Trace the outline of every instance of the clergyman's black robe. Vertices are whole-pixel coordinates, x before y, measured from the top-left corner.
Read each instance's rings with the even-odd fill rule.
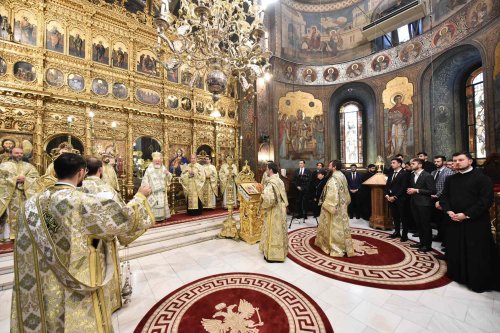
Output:
[[[494,289],[499,289],[500,279],[498,275],[499,263],[491,230],[489,211],[493,201],[493,185],[491,180],[477,169],[463,174],[457,173],[448,177],[445,182],[443,193],[440,199],[440,203],[445,212],[463,213],[470,218],[459,222],[452,221],[446,214],[445,227],[445,240],[447,248],[446,256],[448,267],[447,275],[453,280],[459,283],[464,284],[470,289],[477,292],[481,292]]]

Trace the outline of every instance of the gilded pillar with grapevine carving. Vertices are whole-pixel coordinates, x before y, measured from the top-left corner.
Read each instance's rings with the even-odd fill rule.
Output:
[[[36,114],[35,127],[35,134],[33,140],[34,149],[33,150],[33,161],[39,173],[42,173],[44,168],[43,163],[43,122],[44,104],[44,100],[37,100]]]
[[[133,176],[133,146],[134,142],[133,135],[133,115],[132,111],[128,111],[127,128],[127,132],[126,149],[127,153],[126,160],[126,172],[127,186],[126,184],[127,192],[127,199],[132,198],[134,189]]]

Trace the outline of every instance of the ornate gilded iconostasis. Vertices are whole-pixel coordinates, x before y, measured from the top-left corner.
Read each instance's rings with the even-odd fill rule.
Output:
[[[380,48],[379,39],[369,40],[363,35],[362,28],[388,13],[398,2],[390,0],[330,1],[284,0],[274,4],[267,12],[266,25],[275,29],[270,32],[271,48],[274,53],[272,85],[257,84],[257,100],[253,102],[243,101],[239,104],[243,138],[253,146],[243,146],[243,158],[253,161],[276,160],[283,169],[296,169],[299,159],[305,159],[307,167],[314,167],[316,163],[338,158],[348,165],[352,163],[362,167],[374,162],[379,154],[387,160],[401,152],[407,160],[423,149],[431,156],[441,154],[450,157],[455,151],[468,150],[481,162],[500,147],[499,123],[500,79],[499,2],[490,0],[448,1],[432,1],[431,13],[426,15],[419,24],[419,31],[407,40]],[[397,32],[386,31],[393,38]],[[412,31],[410,24],[402,27]]]
[[[190,69],[181,67],[171,71],[164,70],[156,60],[152,49],[156,44],[156,31],[153,25],[153,1],[138,2],[142,7],[137,9],[128,1],[32,0],[5,0],[0,3],[0,142],[10,138],[15,144],[26,148],[28,159],[33,162],[42,173],[51,160],[50,153],[56,144],[70,137],[73,145],[85,154],[102,154],[116,149],[117,171],[125,180],[130,193],[133,186],[133,176],[141,166],[138,161],[147,162],[149,150],[161,150],[167,164],[179,154],[188,159],[191,153],[199,153],[199,146],[208,147],[216,165],[220,164],[224,155],[239,156],[240,141],[237,106],[234,96],[235,89],[227,89],[227,94],[214,103],[202,77],[190,87]],[[210,117],[214,108],[220,111],[221,118]]]

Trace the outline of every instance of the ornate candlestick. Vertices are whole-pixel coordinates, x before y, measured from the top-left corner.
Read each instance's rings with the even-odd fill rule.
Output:
[[[72,135],[71,137],[72,131],[72,125],[74,121],[75,120],[73,116],[69,116],[67,117],[68,129],[68,143],[71,144],[72,144]]]
[[[95,116],[94,112],[90,111],[88,115],[90,119],[90,135],[91,147],[92,155],[96,155],[95,144],[94,122],[94,116]]]
[[[116,154],[116,131],[117,123],[114,121],[112,121],[111,124],[112,131],[113,147],[113,153]]]

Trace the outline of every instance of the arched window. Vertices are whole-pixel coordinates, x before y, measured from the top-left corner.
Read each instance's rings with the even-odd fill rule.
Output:
[[[363,164],[363,130],[361,106],[358,102],[350,101],[343,104],[340,109],[339,122],[340,120],[340,151],[341,159],[346,165],[351,164]]]
[[[486,158],[486,134],[484,102],[484,94],[483,71],[482,66],[469,75],[466,84],[466,94],[467,116],[468,144],[469,151],[474,155],[474,157],[479,159]]]

